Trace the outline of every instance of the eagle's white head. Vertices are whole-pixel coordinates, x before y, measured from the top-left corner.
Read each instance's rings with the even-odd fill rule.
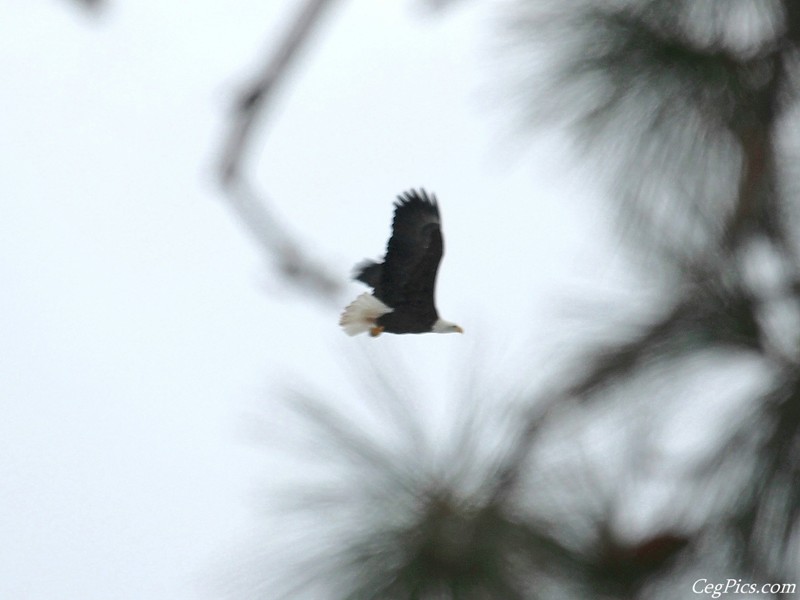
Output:
[[[455,324],[445,320],[439,318],[434,324],[431,331],[435,333],[463,333],[463,329],[459,326]]]

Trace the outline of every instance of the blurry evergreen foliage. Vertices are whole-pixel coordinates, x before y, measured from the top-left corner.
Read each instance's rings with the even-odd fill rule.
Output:
[[[800,215],[797,210],[800,137],[800,0],[510,0],[498,5],[505,19],[500,35],[513,41],[510,51],[526,118],[538,123],[557,121],[569,128],[605,177],[608,197],[632,255],[644,256],[663,284],[645,323],[641,319],[616,338],[578,351],[580,368],[567,369],[553,385],[528,396],[512,415],[485,415],[491,403],[466,393],[446,442],[431,440],[412,412],[408,389],[383,378],[380,364],[370,366],[370,377],[381,385],[363,392],[368,403],[388,408],[397,443],[330,408],[329,399],[297,398],[293,404],[328,461],[337,464],[336,481],[296,490],[297,527],[287,527],[299,539],[274,563],[283,565],[293,555],[296,564],[249,591],[257,598],[356,600],[512,600],[693,598],[695,582],[800,583]],[[256,112],[331,0],[307,0],[287,37],[243,101],[223,165],[224,179],[235,179]],[[287,274],[333,296],[337,285],[299,255],[248,191],[233,186],[233,193],[267,249],[283,257]],[[682,411],[703,440],[692,456],[669,456],[659,443],[676,411]],[[419,0],[433,10],[458,4],[453,0]],[[100,8],[102,0],[74,0],[83,7]],[[720,410],[719,394],[732,405]]]
[[[391,451],[386,440],[325,409],[326,401],[305,399],[301,404],[346,467],[339,479],[340,493],[310,507],[323,529],[337,523],[337,544],[310,553],[308,577],[316,580],[322,597],[346,600],[539,600],[569,598],[688,598],[695,582],[800,583],[800,230],[797,211],[798,84],[800,49],[800,1],[783,0],[515,0],[501,5],[504,15],[526,116],[537,122],[559,121],[574,132],[588,156],[606,176],[607,195],[619,217],[620,232],[633,255],[643,256],[662,284],[645,323],[640,320],[616,338],[579,351],[580,367],[567,370],[553,386],[529,397],[513,418],[491,425],[469,401],[444,456],[409,433],[402,451]],[[702,441],[692,455],[669,456],[661,442],[680,411]],[[487,442],[486,429],[501,432],[502,443]],[[395,408],[405,402],[400,388],[390,394]],[[378,403],[374,389],[366,401]]]

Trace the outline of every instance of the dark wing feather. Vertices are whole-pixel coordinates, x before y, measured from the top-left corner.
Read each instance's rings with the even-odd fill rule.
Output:
[[[411,190],[399,196],[396,203],[391,236],[381,271],[379,284],[375,289],[375,295],[386,304],[396,309],[406,308],[415,312],[432,314],[435,320],[434,291],[438,267],[443,254],[443,240],[440,227],[440,216],[435,196],[428,196],[424,190]]]
[[[353,278],[364,283],[370,287],[375,288],[379,286],[383,265],[367,259],[355,266],[353,274]]]

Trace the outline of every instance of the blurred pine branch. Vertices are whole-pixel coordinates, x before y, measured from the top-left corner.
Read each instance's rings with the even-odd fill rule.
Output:
[[[627,332],[575,351],[579,360],[521,407],[504,431],[505,445],[488,446],[481,432],[499,425],[469,418],[470,429],[454,432],[447,460],[435,459],[437,444],[415,442],[392,454],[380,437],[364,436],[329,408],[306,411],[307,417],[332,440],[327,452],[370,467],[343,479],[352,495],[369,499],[355,521],[342,522],[340,544],[325,555],[338,581],[322,595],[333,599],[414,599],[687,598],[696,580],[795,583],[800,577],[800,282],[795,162],[790,149],[797,140],[800,7],[792,0],[613,0],[517,0],[501,6],[511,36],[523,110],[534,123],[558,121],[572,129],[590,159],[604,172],[609,201],[619,216],[620,232],[633,256],[647,255],[651,271],[664,274],[661,293],[654,298],[649,320],[632,323]],[[686,459],[670,458],[659,441],[683,413],[695,415],[691,426],[704,433],[704,444]],[[483,457],[465,487],[460,456]],[[528,70],[527,54],[544,59],[547,70]],[[410,402],[395,388],[393,402]],[[330,405],[324,395],[307,405]],[[297,488],[298,498],[313,491]]]
[[[327,477],[293,487],[295,510],[280,513],[292,540],[271,563],[270,584],[255,588],[257,597],[347,600],[529,600],[565,598],[687,598],[696,580],[796,584],[800,578],[800,284],[797,149],[800,145],[800,3],[795,0],[510,0],[497,6],[507,25],[499,34],[514,40],[509,60],[519,79],[517,104],[532,123],[556,122],[568,127],[604,176],[609,206],[617,212],[620,235],[633,257],[642,257],[662,284],[647,321],[632,322],[627,332],[575,349],[576,363],[501,420],[492,412],[507,399],[502,383],[489,380],[490,395],[464,393],[445,440],[431,435],[407,388],[384,378],[385,365],[369,365],[360,376],[381,385],[360,391],[364,405],[383,407],[387,422],[373,430],[337,406],[332,394],[295,394],[292,401]],[[220,156],[219,177],[231,206],[287,280],[326,302],[334,301],[341,283],[314,260],[275,215],[264,194],[252,186],[246,166],[255,124],[266,117],[271,97],[288,79],[298,51],[308,43],[332,0],[306,0],[251,82],[240,92]],[[664,448],[678,418],[702,433],[703,443],[675,458]],[[421,4],[436,9],[454,5],[456,0],[424,0]],[[99,9],[101,0],[73,0],[83,8]],[[538,368],[518,373],[521,388]],[[469,381],[478,365],[466,366]]]

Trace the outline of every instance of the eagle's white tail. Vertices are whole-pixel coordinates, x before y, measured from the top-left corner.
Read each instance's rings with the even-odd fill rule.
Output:
[[[366,291],[359,296],[349,305],[346,308],[342,314],[339,323],[348,335],[352,336],[369,331],[371,327],[375,326],[375,321],[381,316],[394,310]]]

